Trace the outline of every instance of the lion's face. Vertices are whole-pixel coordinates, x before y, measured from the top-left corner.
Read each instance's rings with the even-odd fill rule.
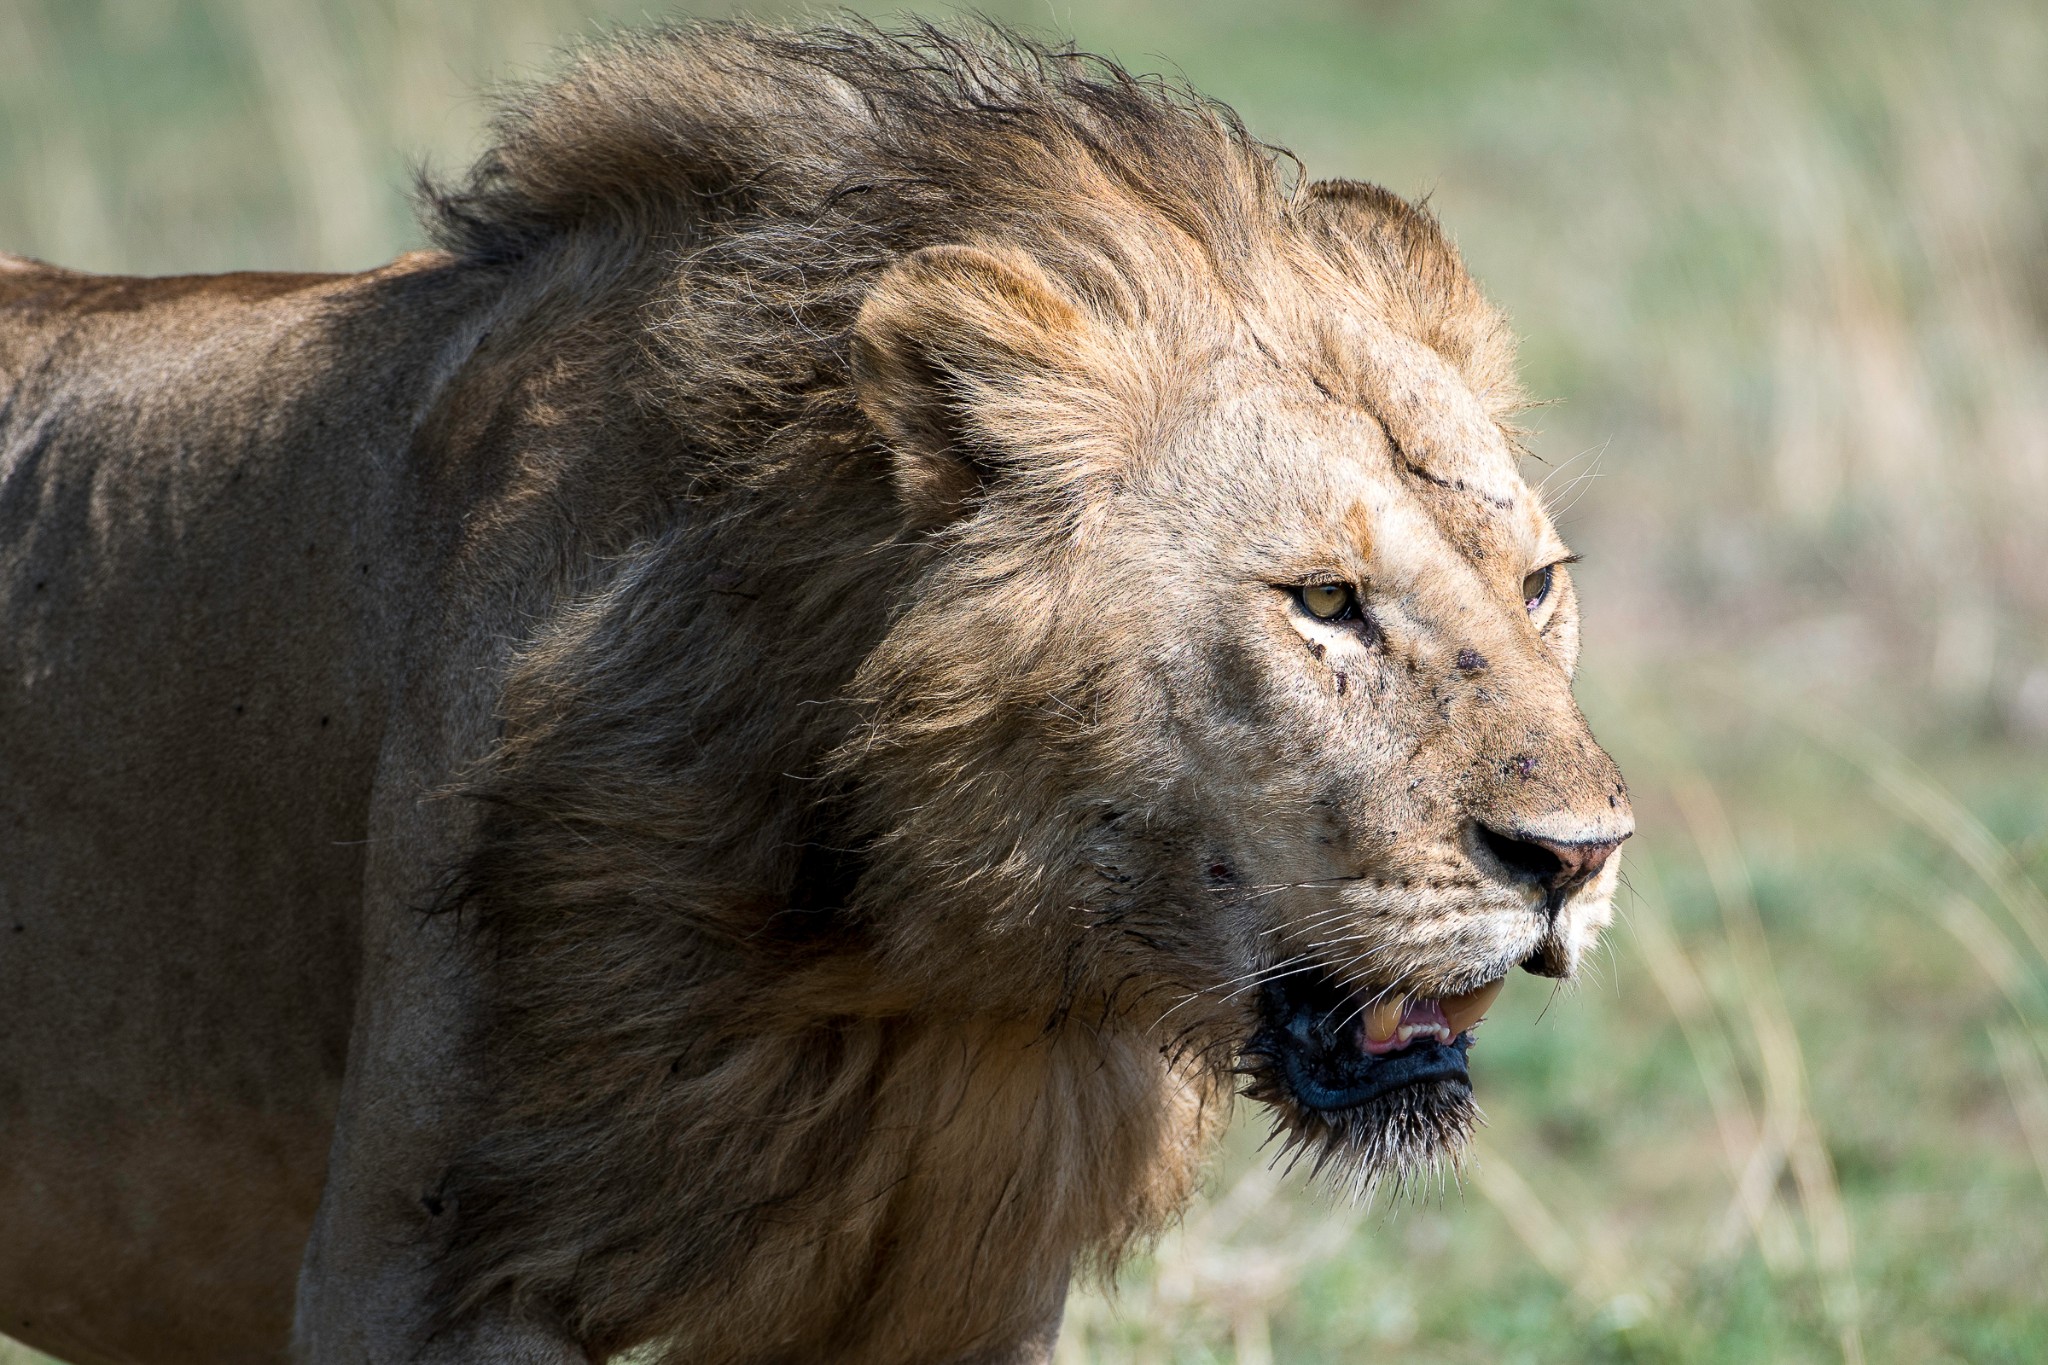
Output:
[[[1367,1156],[1412,1157],[1461,1131],[1469,1102],[1463,1053],[1505,975],[1519,964],[1546,976],[1569,976],[1610,916],[1619,845],[1633,828],[1621,775],[1592,738],[1569,693],[1578,640],[1577,606],[1563,544],[1498,431],[1434,356],[1388,337],[1419,398],[1407,411],[1343,402],[1301,385],[1249,374],[1131,484],[1107,541],[1118,563],[1108,582],[1143,581],[1154,602],[1119,619],[1145,659],[1144,684],[1161,725],[1145,772],[1168,775],[1182,838],[1170,843],[1186,902],[1204,907],[1228,976],[1189,988],[1237,1007],[1253,1088],[1304,1132],[1360,1145]],[[1218,472],[1213,486],[1188,482],[1184,472],[1197,459]]]
[[[1022,824],[1102,818],[1064,854],[1095,877],[1094,930],[1118,939],[1106,974],[1143,975],[1160,1036],[1224,1050],[1296,1135],[1352,1157],[1364,1176],[1431,1158],[1463,1138],[1473,1113],[1464,1059],[1476,1026],[1512,968],[1569,977],[1610,917],[1619,845],[1634,828],[1623,781],[1571,699],[1579,616],[1564,546],[1501,430],[1453,366],[1420,342],[1380,326],[1323,336],[1319,361],[1294,368],[1258,344],[1215,346],[1181,372],[1169,414],[1089,428],[1038,370],[986,377],[973,430],[923,434],[930,445],[1029,440],[1031,414],[1061,441],[1062,478],[985,487],[977,522],[1011,528],[979,546],[970,526],[926,613],[972,616],[989,687],[1037,717],[1037,743],[1066,751],[1065,786],[1036,803],[1025,781],[1009,792]],[[1007,264],[987,299],[1022,294],[1047,311],[1034,283]],[[908,450],[920,435],[877,401],[882,427]],[[927,463],[905,489],[951,507],[963,492],[933,492]],[[1030,842],[994,812],[977,816],[1017,848]],[[1034,555],[1017,542],[1020,524],[1055,536]],[[1047,670],[1047,652],[1085,665]]]

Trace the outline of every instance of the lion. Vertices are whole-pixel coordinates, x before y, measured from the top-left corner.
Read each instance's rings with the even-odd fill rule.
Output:
[[[1609,919],[1628,795],[1571,698],[1580,627],[1567,547],[1518,468],[1514,341],[1430,213],[1370,184],[1302,178],[1223,107],[1103,61],[991,30],[778,29],[731,22],[612,40],[507,108],[473,173],[423,195],[436,247],[363,274],[114,279],[11,260],[0,281],[0,907],[0,1328],[76,1362],[449,1362],[1006,1363],[1048,1359],[1071,1276],[1110,1268],[1187,1200],[1211,1135],[1245,1093],[1346,1188],[1393,1184],[1456,1156],[1475,1115],[1466,1050],[1511,969],[1568,977]]]

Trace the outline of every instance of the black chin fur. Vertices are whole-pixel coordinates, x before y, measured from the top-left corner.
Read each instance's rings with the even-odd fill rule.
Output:
[[[1296,973],[1269,983],[1260,995],[1260,1026],[1238,1056],[1244,1096],[1268,1105],[1276,1115],[1274,1136],[1282,1140],[1280,1158],[1311,1156],[1315,1174],[1327,1174],[1361,1197],[1385,1185],[1397,1194],[1450,1163],[1454,1168],[1474,1128],[1482,1121],[1464,1065],[1469,1033],[1448,1044],[1426,1043],[1380,1057],[1369,1056],[1346,1042],[1340,1030],[1356,1013],[1349,996],[1320,973]]]

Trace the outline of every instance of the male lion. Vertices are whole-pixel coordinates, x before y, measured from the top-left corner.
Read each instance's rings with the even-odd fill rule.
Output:
[[[1091,60],[999,35],[703,26],[609,45],[509,111],[469,180],[427,198],[440,249],[361,275],[114,280],[11,260],[0,289],[0,1327],[78,1362],[592,1362],[638,1347],[675,1362],[1016,1362],[1047,1357],[1067,1282],[1172,1215],[1239,1075],[1299,1139],[1363,1184],[1454,1155],[1473,1115],[1464,1050],[1509,969],[1567,976],[1607,917],[1628,802],[1569,694],[1579,630],[1565,547],[1516,467],[1511,339],[1429,216],[1379,188],[1338,180],[1290,186],[1228,111]]]

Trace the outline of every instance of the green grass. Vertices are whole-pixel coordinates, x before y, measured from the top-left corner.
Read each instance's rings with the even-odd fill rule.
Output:
[[[1447,1190],[1360,1216],[1288,1180],[1260,1196],[1257,1216],[1224,1228],[1200,1209],[1113,1298],[1089,1295],[1074,1305],[1066,1350],[1069,1361],[1832,1361],[1855,1349],[1868,1361],[2033,1361],[2048,1355],[2048,1194],[2014,1104],[2044,1104],[2039,1075],[2007,1077],[1991,1034],[2048,1039],[2042,967],[1999,898],[1953,846],[1898,817],[1859,769],[1775,714],[1713,689],[1668,680],[1635,696],[1593,692],[1595,718],[1630,772],[1642,823],[1611,948],[1579,987],[1557,995],[1535,978],[1514,981],[1474,1050],[1475,1081],[1490,1118],[1478,1155]],[[1776,1162],[1760,1187],[1780,1244],[1768,1255],[1734,1199],[1737,1183],[1710,1096],[1720,1089],[1740,1158],[1762,1141],[1774,1096],[1756,1004],[1779,1001],[1801,1083],[1789,1097],[1795,1138],[1820,1155],[1818,1181]],[[2038,769],[1986,759],[1957,793],[1965,806],[2026,839],[2048,826]],[[1956,896],[1974,902],[2030,981],[2019,1013],[1944,920],[1941,903]],[[1254,1130],[1235,1133],[1212,1198],[1265,1178]],[[1768,960],[1745,960],[1741,913],[1723,902],[1751,896]],[[1667,992],[1674,953],[1701,995]],[[1713,804],[1726,815],[1728,847],[1714,849]],[[1734,864],[1717,891],[1708,856]],[[1303,1261],[1324,1228],[1331,1243]]]
[[[1513,982],[1473,1059],[1490,1126],[1459,1178],[1419,1201],[1358,1211],[1267,1169],[1253,1121],[1232,1136],[1205,1199],[1118,1286],[1075,1296],[1063,1361],[2029,1361],[2048,1359],[2048,911],[2048,347],[2047,16],[2033,0],[1629,4],[1626,0],[1114,0],[1085,6],[1015,0],[986,7],[1150,67],[1180,70],[1324,175],[1358,175],[1431,200],[1523,333],[1530,387],[1560,401],[1528,417],[1582,565],[1590,660],[1580,697],[1632,780],[1640,818],[1620,920],[1583,983],[1556,997],[1535,977]],[[414,159],[453,168],[477,149],[488,83],[543,71],[560,41],[648,13],[628,0],[12,1],[0,5],[0,246],[90,268],[149,271],[368,265],[418,241],[402,192]]]

